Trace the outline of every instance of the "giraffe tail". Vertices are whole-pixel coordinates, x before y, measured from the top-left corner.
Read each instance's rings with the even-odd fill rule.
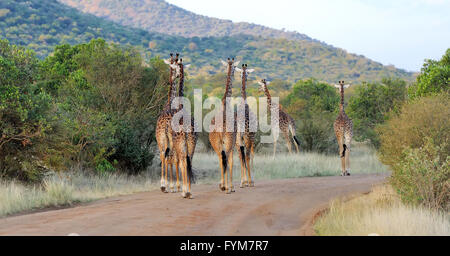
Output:
[[[240,152],[241,156],[244,166],[246,166],[245,151],[245,150],[244,146],[240,146]]]
[[[221,152],[222,160],[222,166],[224,170],[224,173],[226,173],[227,169],[227,157],[225,151],[223,151]]]
[[[293,138],[295,142],[299,147],[300,145],[299,141],[296,136],[293,136]]]
[[[164,154],[164,157],[167,158],[169,157],[170,149],[171,148],[167,147]]]
[[[187,163],[187,174],[191,183],[195,183],[195,176],[192,168],[192,164],[190,156],[188,156],[186,157]]]
[[[290,124],[289,127],[289,129],[293,138],[294,142],[298,145],[296,146],[300,146],[300,143],[297,137],[296,138],[295,126],[292,124]]]
[[[346,151],[347,149],[347,145],[345,144],[343,144],[343,149],[344,147],[341,157],[342,158],[346,157],[345,156]]]

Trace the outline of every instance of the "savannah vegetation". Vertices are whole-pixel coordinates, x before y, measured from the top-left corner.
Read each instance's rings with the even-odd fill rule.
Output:
[[[408,87],[405,100],[401,100],[404,96],[404,91],[397,91],[393,107],[378,119],[375,114],[372,120],[377,123],[370,131],[368,139],[378,148],[378,154],[380,161],[390,167],[391,173],[389,184],[375,189],[368,195],[345,202],[341,201],[334,202],[327,211],[315,224],[316,233],[320,235],[366,235],[374,233],[381,235],[441,235],[448,236],[450,232],[449,208],[450,204],[450,148],[449,144],[450,124],[450,97],[449,92],[450,48],[440,60],[426,60],[416,82]],[[378,107],[366,101],[371,97],[365,97],[362,102],[369,106]],[[359,102],[358,98],[350,98],[350,106]],[[361,87],[356,90],[357,94],[370,88]],[[381,87],[380,92],[384,92],[386,88]],[[367,117],[371,112],[368,107]]]
[[[18,191],[15,198],[13,192],[2,193],[0,205],[24,198],[31,192],[42,196],[40,203],[3,210],[3,215],[31,208],[65,204],[151,188],[146,182],[130,182],[136,189],[118,189],[119,192],[95,192],[98,185],[82,186],[85,190],[78,191],[79,183],[68,183],[64,176],[77,175],[109,180],[108,188],[112,191],[125,181],[154,173],[159,163],[154,157],[154,123],[167,95],[168,68],[158,56],[166,56],[168,52],[178,50],[186,56],[185,61],[193,64],[188,77],[187,88],[203,88],[204,98],[208,95],[221,96],[224,89],[224,74],[213,61],[231,55],[243,60],[256,68],[257,74],[274,82],[268,86],[273,96],[279,96],[284,109],[297,121],[297,135],[301,141],[302,155],[281,157],[285,165],[276,165],[264,156],[264,147],[258,147],[260,155],[255,163],[257,179],[329,175],[336,173],[337,149],[332,124],[338,112],[339,94],[329,83],[339,80],[351,80],[355,84],[346,91],[346,111],[354,123],[355,141],[352,156],[352,172],[385,171],[387,165],[392,172],[390,184],[403,204],[436,212],[449,211],[449,97],[450,49],[445,53],[441,60],[427,60],[416,80],[411,74],[305,38],[293,40],[275,37],[257,37],[250,35],[198,38],[162,34],[124,26],[83,13],[53,0],[16,1],[6,0],[0,2],[0,36],[9,40],[0,40],[0,175],[3,191]],[[210,154],[205,146],[203,150],[194,160],[194,166],[206,182],[214,179],[203,166],[218,165],[209,162]],[[53,190],[51,184],[56,178],[56,183],[70,184],[69,189]],[[305,165],[298,169],[290,168],[298,159],[318,165]],[[249,81],[249,95],[261,96],[256,85]],[[93,190],[97,196],[79,198],[78,194]],[[374,151],[385,166],[374,157]],[[372,161],[368,168],[363,168],[368,161]],[[62,191],[63,197],[52,191]],[[47,198],[50,194],[60,199]]]

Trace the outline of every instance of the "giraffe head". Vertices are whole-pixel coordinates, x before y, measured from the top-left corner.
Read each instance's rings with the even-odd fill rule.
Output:
[[[236,71],[240,72],[241,74],[242,81],[247,81],[248,74],[254,72],[254,69],[247,69],[248,65],[246,64],[242,64],[242,69],[235,67]]]
[[[187,68],[188,68],[192,65],[190,64],[185,65],[183,62],[182,58],[180,58],[176,63],[174,66],[176,67],[176,74],[178,79],[181,75],[184,75],[184,69]]]
[[[266,81],[266,79],[262,79],[261,81],[258,81],[259,86],[260,84],[259,91],[264,92],[267,90],[267,85],[271,82]]]
[[[222,64],[226,67],[227,67],[227,70],[230,74],[232,79],[233,79],[235,70],[237,69],[237,65],[238,65],[240,61],[234,62],[234,58],[230,59],[229,57],[226,61],[221,60]]]
[[[345,84],[345,83],[343,80],[338,82],[340,83],[338,84],[333,85],[341,91],[339,92],[343,92],[344,90],[345,89],[351,86],[349,85],[351,84]]]
[[[177,63],[179,58],[179,53],[176,53],[176,57],[174,59],[173,53],[170,53],[170,58],[168,59],[164,59],[164,63],[165,63],[170,66],[172,76],[171,79],[174,80],[180,76],[180,72],[179,72]]]

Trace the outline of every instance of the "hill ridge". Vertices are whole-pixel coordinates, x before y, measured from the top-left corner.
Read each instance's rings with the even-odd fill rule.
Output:
[[[359,55],[351,54],[344,50],[309,40],[291,40],[282,38],[274,39],[241,34],[224,37],[184,37],[153,32],[121,25],[114,22],[85,13],[54,0],[1,0],[0,5],[0,37],[8,39],[11,43],[23,46],[36,51],[38,56],[42,58],[51,53],[54,46],[63,43],[76,44],[85,43],[95,38],[101,37],[110,42],[114,42],[123,45],[132,45],[148,56],[167,56],[168,52],[178,51],[182,53],[186,62],[193,64],[189,71],[189,75],[210,75],[223,72],[219,59],[234,57],[244,61],[257,71],[256,78],[276,79],[287,80],[291,82],[312,77],[332,83],[342,79],[356,82],[367,81],[377,81],[384,77],[398,77],[411,81],[413,80],[413,73],[390,66],[386,66]]]

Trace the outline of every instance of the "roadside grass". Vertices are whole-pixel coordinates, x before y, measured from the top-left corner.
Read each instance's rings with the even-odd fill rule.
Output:
[[[341,171],[341,161],[338,155],[326,155],[324,154],[303,152],[299,154],[277,153],[274,160],[272,154],[256,154],[254,160],[254,165],[252,169],[252,175],[254,180],[286,179],[291,178],[321,176],[331,176],[340,175]],[[358,144],[352,148],[351,157],[351,174],[372,173],[385,173],[390,170],[377,159],[375,151],[370,147],[363,144]],[[200,183],[211,183],[219,181],[220,170],[218,156],[214,153],[198,153],[194,156],[193,163],[193,167]],[[239,156],[236,149],[233,155],[233,181],[240,181],[241,171]]]
[[[150,190],[158,188],[155,182],[151,182],[148,178],[140,176],[133,177],[131,176],[112,174],[100,175],[89,175],[80,171],[80,172],[69,172],[57,175],[55,174],[45,178],[41,184],[37,185],[25,185],[15,181],[0,181],[0,217],[26,211],[44,208],[62,206],[69,206],[75,203],[86,202],[108,197],[128,194]]]
[[[328,236],[365,236],[373,234],[384,236],[450,236],[450,217],[449,213],[440,212],[426,208],[407,205],[402,202],[390,185],[383,185],[375,187],[371,193],[345,202],[341,200],[336,200],[331,203],[330,207],[316,222],[314,226],[317,235]]]
[[[131,176],[116,174],[93,175],[81,170],[74,170],[50,175],[44,179],[41,184],[27,185],[14,181],[0,181],[0,217],[22,212],[52,207],[67,206],[77,203],[86,202],[109,197],[159,189],[160,171],[160,160],[156,158],[147,173],[137,176]],[[305,153],[290,155],[278,152],[274,160],[271,154],[267,155],[261,154],[255,156],[252,175],[255,181],[262,180],[279,179],[318,176],[340,175],[340,159],[337,155],[324,155],[316,153]],[[377,160],[374,150],[362,144],[357,144],[352,150],[351,155],[352,173],[377,173],[386,172],[389,170]],[[209,184],[218,183],[220,179],[218,159],[214,153],[195,153],[193,167],[197,176],[197,184]],[[235,184],[240,182],[240,166],[239,157],[234,151],[233,177]]]

